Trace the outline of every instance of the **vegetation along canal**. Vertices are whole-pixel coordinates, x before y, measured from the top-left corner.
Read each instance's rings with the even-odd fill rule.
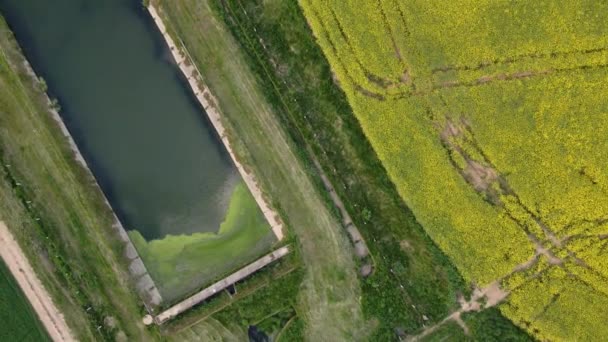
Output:
[[[57,98],[61,107],[60,114],[115,211],[127,230],[166,302],[172,301],[265,252],[274,241],[274,237],[249,191],[242,181],[223,145],[175,65],[160,34],[139,0],[56,0],[51,2],[39,0],[0,0],[0,11],[7,21],[37,74],[45,79],[51,96]]]

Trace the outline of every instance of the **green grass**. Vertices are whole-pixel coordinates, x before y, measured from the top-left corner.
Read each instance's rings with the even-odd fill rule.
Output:
[[[509,321],[504,319],[498,308],[491,308],[480,312],[475,312],[464,314],[462,318],[469,331],[469,340],[488,342],[499,342],[503,341],[516,342],[531,342],[535,340],[528,335],[520,328],[514,325]]]
[[[298,319],[297,314],[290,309],[297,306],[297,299],[303,275],[300,257],[297,252],[293,252],[278,261],[269,265],[261,272],[257,272],[245,279],[235,284],[236,294],[230,295],[224,291],[208,300],[204,304],[194,308],[163,327],[163,331],[168,335],[170,340],[181,341],[205,337],[211,340],[210,336],[216,336],[220,332],[225,333],[230,332],[238,335],[247,329],[250,324],[257,325],[270,335],[287,325],[287,319]],[[225,327],[218,331],[219,326]]]
[[[251,295],[215,314],[211,317],[226,325],[233,324],[237,324],[243,327],[254,325],[270,336],[276,334],[293,317],[298,315],[293,306],[297,306],[297,294],[299,290],[299,285],[302,279],[303,272],[299,270],[280,278],[280,280],[271,282],[262,290]]]
[[[448,321],[438,328],[426,336],[419,340],[425,342],[451,342],[470,341],[470,340],[461,327],[454,321]]]
[[[22,247],[37,274],[51,295],[78,339],[83,341],[104,339],[109,340],[125,335],[134,340],[151,340],[155,335],[138,322],[142,314],[142,305],[128,278],[125,261],[122,256],[123,246],[113,226],[113,218],[90,174],[77,164],[65,137],[51,115],[40,83],[27,73],[23,66],[24,60],[11,33],[3,20],[0,20],[0,199],[0,219],[6,224]],[[103,323],[107,317],[113,317],[116,323],[113,327]]]
[[[305,329],[304,322],[300,319],[296,317],[286,323],[286,324],[276,337],[275,341],[280,342],[291,342],[304,341],[304,327]]]
[[[189,235],[168,236],[160,240],[145,241],[139,232],[130,230],[129,235],[161,293],[165,305],[183,297],[189,293],[229,273],[266,252],[276,239],[253,197],[242,181],[234,189],[226,214],[225,220],[220,226],[217,233],[197,233]]]
[[[424,342],[441,342],[445,341],[456,342],[500,342],[504,341],[515,342],[531,342],[535,340],[528,335],[520,328],[514,325],[502,316],[499,309],[495,308],[491,308],[476,312],[468,312],[461,315],[461,323],[466,327],[466,331],[454,320],[448,320],[433,330],[423,337],[415,339]]]
[[[38,319],[34,311],[4,262],[0,259],[0,320],[2,323],[2,329],[0,329],[0,340],[5,341],[11,340],[24,342],[45,341],[51,341],[45,329]]]
[[[534,340],[518,327],[514,326],[511,322],[505,319],[497,308],[491,308],[478,312],[472,312],[466,313],[461,316],[463,322],[467,329],[466,333],[460,325],[452,320],[448,321],[424,337],[419,341],[428,342],[437,342],[448,341],[453,342],[457,341],[476,342],[501,342],[505,341],[512,342],[532,342]]]

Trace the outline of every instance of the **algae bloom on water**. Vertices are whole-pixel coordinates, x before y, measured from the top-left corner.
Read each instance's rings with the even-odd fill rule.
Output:
[[[216,233],[205,232],[188,235],[168,235],[161,239],[146,241],[138,231],[134,230],[130,231],[129,235],[159,290],[165,303],[174,301],[204,286],[246,264],[267,251],[276,239],[253,197],[242,181],[234,188],[224,220]]]

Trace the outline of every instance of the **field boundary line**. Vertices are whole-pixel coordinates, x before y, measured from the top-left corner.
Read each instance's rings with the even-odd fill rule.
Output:
[[[15,239],[4,223],[0,220],[0,255],[4,261],[42,323],[53,341],[76,341],[62,314],[55,305],[50,295],[46,290],[29,263],[28,259]]]

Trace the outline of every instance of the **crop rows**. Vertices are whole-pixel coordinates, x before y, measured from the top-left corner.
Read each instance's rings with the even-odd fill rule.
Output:
[[[574,339],[595,340],[608,332],[600,317],[608,316],[608,178],[604,169],[608,159],[604,152],[608,147],[607,101],[605,80],[608,75],[608,26],[596,13],[606,13],[606,6],[592,1],[508,4],[462,0],[449,3],[420,1],[339,1],[301,0],[301,6],[364,131],[408,206],[412,209],[428,233],[449,256],[467,280],[481,287],[498,280],[509,296],[499,309],[508,317],[542,340]]]
[[[398,99],[412,95],[426,95],[434,89],[447,87],[484,85],[491,82],[526,78],[579,69],[606,67],[606,40],[597,38],[592,46],[588,39],[581,39],[559,50],[544,49],[540,51],[518,46],[508,46],[509,53],[503,56],[488,52],[471,51],[473,63],[454,64],[444,61],[445,64],[428,65],[429,58],[438,55],[438,51],[434,51],[417,63],[419,50],[414,48],[426,49],[424,42],[411,37],[419,30],[408,28],[408,23],[415,26],[418,18],[413,16],[412,5],[392,0],[378,0],[362,3],[352,3],[340,1],[333,2],[328,6],[304,6],[308,12],[309,25],[316,27],[315,32],[333,52],[328,58],[332,60],[335,67],[342,69],[350,86],[363,95],[379,100]],[[358,11],[362,11],[366,14],[363,20],[357,16]],[[421,87],[417,91],[413,77]],[[448,44],[442,38],[436,41]],[[377,29],[368,30],[369,26]],[[559,13],[566,12],[560,9]]]

